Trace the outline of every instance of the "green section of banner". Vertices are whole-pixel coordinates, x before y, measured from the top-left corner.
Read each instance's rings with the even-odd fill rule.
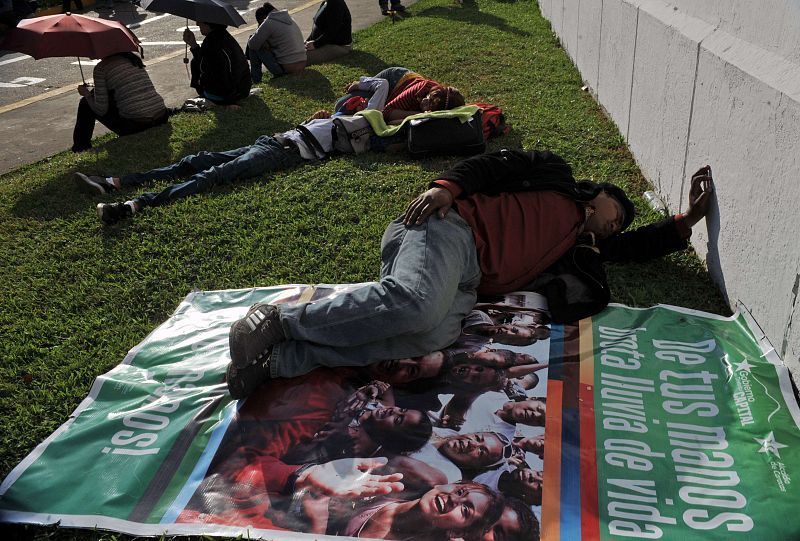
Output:
[[[6,511],[24,511],[52,515],[99,515],[145,523],[158,523],[195,467],[199,456],[205,451],[210,434],[219,423],[222,409],[231,402],[224,383],[224,369],[229,360],[228,333],[232,321],[241,316],[242,309],[256,302],[272,299],[287,288],[268,288],[255,290],[204,292],[190,295],[169,320],[158,328],[138,347],[131,351],[125,362],[98,379],[78,415],[58,431],[55,438],[41,445],[29,458],[35,458],[0,498],[0,508]]]
[[[788,379],[785,367],[776,365],[764,354],[742,315],[728,320],[661,307],[642,311],[613,306],[593,321],[596,437],[601,539],[800,539],[800,524],[793,518],[800,498],[800,479],[792,479],[800,469],[800,431],[791,409],[798,410],[794,399],[785,400],[781,388],[781,375],[785,389]]]

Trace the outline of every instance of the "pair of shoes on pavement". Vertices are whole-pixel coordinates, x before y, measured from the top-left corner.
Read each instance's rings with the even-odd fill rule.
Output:
[[[231,396],[235,399],[246,398],[260,385],[271,377],[270,364],[273,346],[287,339],[281,326],[278,308],[270,304],[262,303],[251,306],[245,317],[235,322],[231,327],[229,334],[229,341],[231,360],[226,371],[226,381]]]

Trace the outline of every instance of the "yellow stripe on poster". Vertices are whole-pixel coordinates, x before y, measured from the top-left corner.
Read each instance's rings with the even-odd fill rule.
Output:
[[[592,318],[584,318],[579,323],[579,331],[580,341],[579,345],[580,373],[580,385],[594,387],[594,348],[592,330]]]

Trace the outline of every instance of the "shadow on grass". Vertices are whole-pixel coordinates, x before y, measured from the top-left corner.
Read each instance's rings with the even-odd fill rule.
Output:
[[[303,97],[324,101],[332,100],[335,96],[332,88],[330,82],[325,75],[312,68],[308,68],[298,74],[273,78],[266,82],[267,88],[279,88]]]
[[[444,7],[440,6],[428,8],[417,13],[416,16],[423,17],[439,18],[467,23],[475,25],[485,25],[494,27],[502,31],[525,37],[532,36],[527,32],[508,25],[505,19],[490,14],[479,10],[479,6],[472,0],[465,0],[462,6],[455,5],[450,7]]]
[[[364,75],[373,75],[390,66],[383,59],[373,54],[364,51],[356,50],[349,54],[337,59],[336,63],[346,67],[359,68]]]
[[[100,201],[122,200],[142,193],[142,189],[126,189],[107,196],[93,196],[78,192],[73,180],[75,171],[101,175],[118,175],[165,166],[185,155],[203,150],[228,150],[251,144],[261,135],[281,132],[291,128],[293,124],[275,119],[264,101],[257,97],[251,97],[241,103],[242,108],[237,111],[215,110],[200,114],[184,113],[200,120],[212,116],[216,122],[215,128],[188,142],[177,150],[178,157],[173,159],[172,130],[171,122],[131,136],[115,137],[110,134],[94,141],[94,155],[89,154],[72,169],[65,173],[51,178],[35,189],[21,195],[12,208],[12,212],[15,216],[43,221],[66,218],[72,215],[89,211]]]

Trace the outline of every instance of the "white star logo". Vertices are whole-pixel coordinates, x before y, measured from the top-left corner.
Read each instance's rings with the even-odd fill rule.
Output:
[[[775,440],[773,432],[772,431],[763,439],[754,438],[760,445],[759,453],[773,453],[776,457],[780,458],[779,449],[787,447],[787,445],[781,444]]]
[[[744,371],[750,374],[752,367],[753,369],[753,365],[749,364],[749,362],[746,358],[743,362],[739,363],[735,363],[736,367],[736,371]]]

